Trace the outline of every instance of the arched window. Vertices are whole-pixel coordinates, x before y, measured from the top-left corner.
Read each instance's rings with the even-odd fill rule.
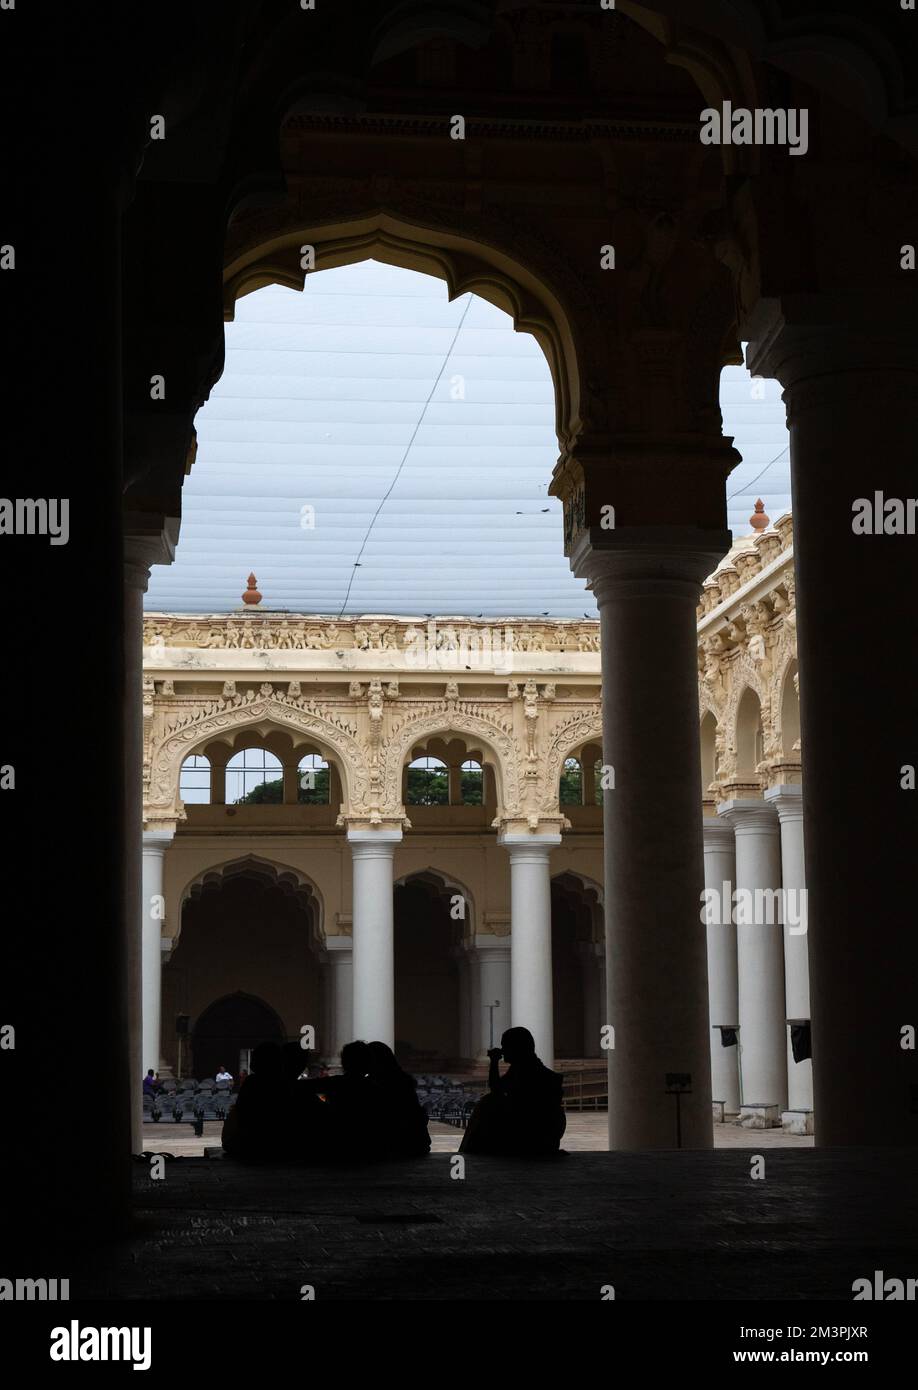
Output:
[[[299,761],[297,772],[297,799],[299,804],[328,804],[330,799],[330,776],[328,763],[319,754],[307,754]]]
[[[191,755],[183,761],[180,772],[179,789],[181,799],[187,804],[210,804],[211,782],[210,763],[208,758],[202,755]]]
[[[701,790],[703,798],[708,797],[710,787],[714,780],[716,772],[716,740],[717,726],[715,717],[712,712],[708,711],[703,718],[700,725],[701,749]]]
[[[463,805],[474,805],[478,806],[483,804],[483,769],[481,764],[475,760],[469,759],[461,764],[461,801]]]
[[[407,804],[420,806],[441,805],[449,805],[449,777],[447,765],[439,759],[430,757],[422,757],[413,760],[408,766],[407,779]]]
[[[737,770],[739,778],[753,780],[758,776],[756,770],[764,755],[764,741],[762,725],[760,700],[752,689],[747,687],[742,696],[738,707],[736,728]]]
[[[262,748],[251,747],[239,751],[228,761],[226,769],[226,804],[278,804],[283,802],[283,771],[281,762],[273,753]]]
[[[561,805],[580,805],[582,798],[582,770],[579,760],[575,758],[567,758],[564,763],[560,779],[559,800]]]
[[[602,759],[598,759],[594,765],[594,801],[596,805],[604,806],[604,790],[602,785],[603,769]],[[614,787],[614,782],[609,784]]]

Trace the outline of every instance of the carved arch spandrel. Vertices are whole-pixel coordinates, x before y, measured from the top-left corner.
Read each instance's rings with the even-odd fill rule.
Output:
[[[370,785],[367,753],[352,726],[336,718],[332,712],[275,696],[253,699],[238,697],[228,701],[214,701],[176,728],[175,723],[168,727],[152,751],[148,809],[161,811],[179,805],[178,786],[182,762],[203,747],[217,735],[241,730],[248,726],[264,722],[310,735],[339,763],[346,814],[369,814],[368,797]]]

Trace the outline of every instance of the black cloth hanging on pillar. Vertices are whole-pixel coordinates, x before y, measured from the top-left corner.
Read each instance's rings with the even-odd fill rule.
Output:
[[[720,1030],[722,1047],[728,1047],[737,1045],[737,1028],[720,1026]]]
[[[792,1052],[795,1064],[812,1057],[811,1040],[811,1025],[809,1020],[804,1022],[791,1024],[791,1042]]]

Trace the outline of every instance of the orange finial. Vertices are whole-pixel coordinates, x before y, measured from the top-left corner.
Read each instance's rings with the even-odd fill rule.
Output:
[[[247,589],[242,595],[242,600],[244,604],[251,605],[256,605],[260,603],[262,599],[262,594],[258,591],[256,577],[254,573],[249,574],[247,584]]]
[[[755,501],[753,515],[749,518],[750,524],[754,531],[762,531],[770,525],[770,519],[764,511],[764,501],[760,498]]]

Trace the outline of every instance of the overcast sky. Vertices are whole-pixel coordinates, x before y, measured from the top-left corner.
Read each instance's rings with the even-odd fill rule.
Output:
[[[552,383],[545,359],[532,336],[514,331],[509,316],[471,294],[449,303],[444,281],[371,261],[309,275],[302,293],[274,286],[242,298],[226,331],[226,369],[197,418],[197,460],[184,485],[180,541],[173,566],[154,568],[145,604],[147,610],[220,613],[238,608],[247,575],[253,569],[266,607],[321,614],[407,614],[596,616],[595,605],[563,556],[561,504],[546,493],[557,457]],[[765,399],[756,399],[744,368],[727,368],[720,388],[725,427],[745,459],[728,480],[729,523],[735,535],[746,534],[754,500],[761,495],[772,521],[791,506],[787,436],[778,382],[760,383]]]

